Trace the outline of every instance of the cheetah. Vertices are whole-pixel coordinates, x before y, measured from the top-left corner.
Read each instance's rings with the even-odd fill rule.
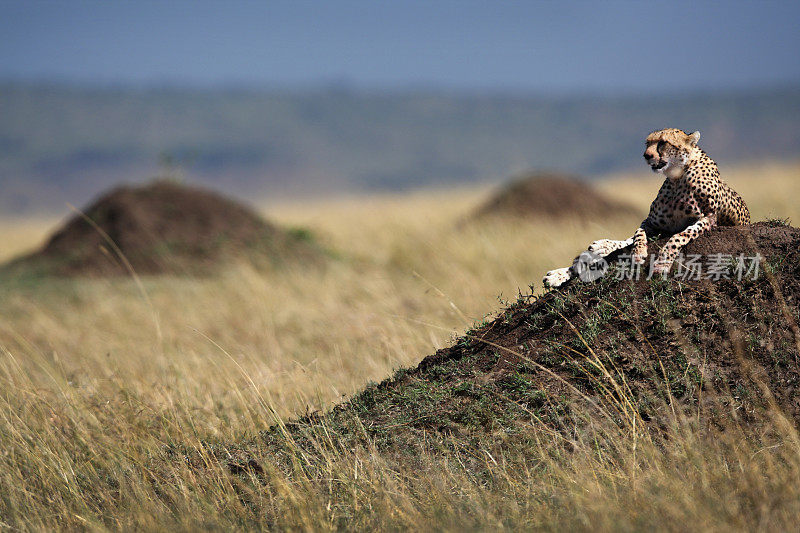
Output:
[[[644,158],[654,172],[663,174],[666,178],[650,208],[649,214],[631,238],[622,241],[606,239],[595,241],[587,248],[591,258],[604,257],[623,248],[632,247],[632,259],[635,264],[642,264],[646,261],[648,237],[665,233],[671,236],[651,267],[653,273],[666,276],[683,246],[714,226],[727,226],[746,225],[750,223],[750,212],[742,197],[721,179],[716,163],[697,145],[701,134],[697,131],[689,134],[679,129],[667,128],[652,133],[646,136]],[[573,266],[549,271],[543,280],[546,287],[557,287],[576,276],[577,259]]]

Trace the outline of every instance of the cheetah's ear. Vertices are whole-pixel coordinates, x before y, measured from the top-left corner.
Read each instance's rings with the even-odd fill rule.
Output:
[[[700,138],[700,133],[699,131],[695,131],[689,135],[689,141],[692,145],[696,145]]]

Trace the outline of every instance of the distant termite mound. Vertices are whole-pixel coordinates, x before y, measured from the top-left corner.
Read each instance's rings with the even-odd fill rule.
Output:
[[[553,172],[537,172],[527,174],[513,180],[501,188],[474,212],[472,219],[482,219],[492,217],[563,218],[594,219],[600,217],[631,215],[638,211],[632,206],[607,197],[588,184],[577,177]]]
[[[56,231],[42,249],[12,262],[6,268],[13,271],[41,275],[96,277],[136,274],[209,274],[229,263],[247,261],[257,266],[274,266],[289,262],[316,262],[324,256],[310,241],[306,234],[288,232],[266,221],[248,207],[214,192],[169,181],[156,181],[143,186],[122,186],[112,190],[72,217]]]

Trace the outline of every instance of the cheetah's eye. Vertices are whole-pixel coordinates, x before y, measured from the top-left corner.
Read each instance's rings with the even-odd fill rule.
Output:
[[[657,145],[657,151],[662,152],[666,144],[666,142],[664,141],[659,141]]]

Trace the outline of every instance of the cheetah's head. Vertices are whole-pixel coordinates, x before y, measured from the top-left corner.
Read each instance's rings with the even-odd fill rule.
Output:
[[[662,173],[671,178],[681,177],[693,151],[697,149],[697,143],[701,135],[698,131],[688,134],[679,129],[668,128],[650,133],[646,139],[646,149],[643,155],[653,171]]]

